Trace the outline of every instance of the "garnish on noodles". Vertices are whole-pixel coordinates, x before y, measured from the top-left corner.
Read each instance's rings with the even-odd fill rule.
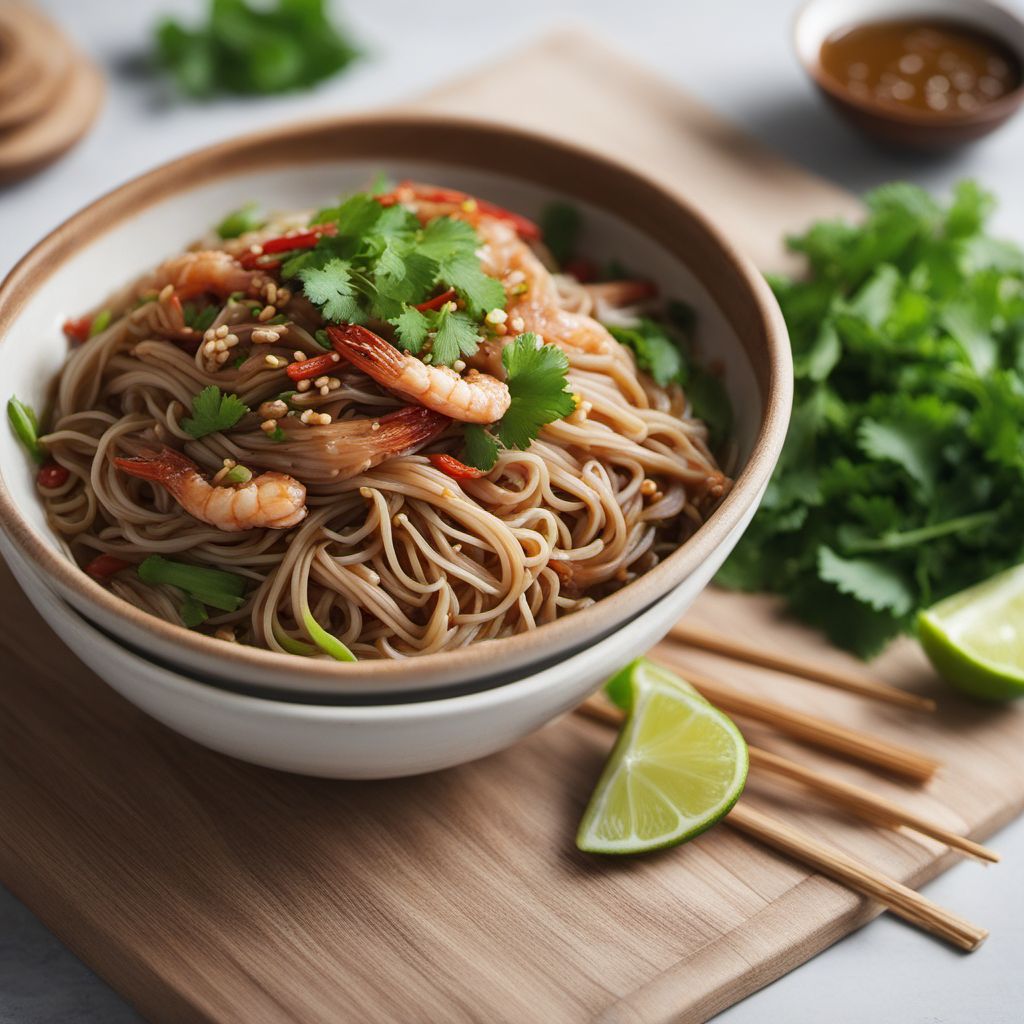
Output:
[[[319,212],[270,215],[251,205],[228,217],[197,244],[66,323],[70,351],[43,427],[23,403],[11,402],[10,422],[41,467],[37,484],[51,524],[82,569],[114,593],[158,617],[231,641],[307,657],[404,658],[528,631],[584,608],[650,569],[700,527],[730,485],[685,388],[712,376],[693,365],[651,283],[637,280],[598,280],[597,261],[572,251],[579,278],[558,267],[535,224],[516,213],[451,189],[407,182],[354,194]],[[564,209],[559,256],[571,255]]]

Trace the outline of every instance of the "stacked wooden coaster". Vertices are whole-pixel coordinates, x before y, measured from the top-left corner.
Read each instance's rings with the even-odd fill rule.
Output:
[[[5,0],[0,5],[0,183],[7,183],[31,174],[57,159],[85,134],[98,112],[103,92],[102,78],[96,66],[79,52],[56,26],[33,7],[18,0]]]

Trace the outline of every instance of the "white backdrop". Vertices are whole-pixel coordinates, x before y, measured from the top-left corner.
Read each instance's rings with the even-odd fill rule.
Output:
[[[797,0],[567,0],[519,0],[501,5],[463,0],[348,0],[346,19],[368,50],[368,57],[344,76],[309,94],[257,101],[181,102],[141,67],[153,22],[166,11],[193,19],[206,0],[39,0],[106,69],[110,82],[105,108],[92,134],[61,163],[25,183],[0,191],[0,275],[33,243],[78,207],[143,170],[210,141],[293,117],[351,111],[400,99],[507,52],[567,20],[583,22],[796,161],[857,191],[900,176],[942,191],[963,175],[972,175],[1002,196],[998,228],[1024,244],[1024,116],[976,148],[940,159],[897,157],[871,149],[834,118],[813,93],[790,51],[789,30]],[[1024,940],[1024,820],[993,840],[1006,862],[988,869],[962,864],[927,889],[931,896],[992,929],[993,936],[981,951],[967,958],[890,919],[881,919],[717,1019],[725,1024],[1019,1024],[1024,1018],[1024,974],[1019,967]],[[0,1024],[120,1024],[139,1020],[132,1010],[58,943],[20,903],[0,888]]]

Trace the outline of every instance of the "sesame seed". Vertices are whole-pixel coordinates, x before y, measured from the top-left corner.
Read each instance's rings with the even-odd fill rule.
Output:
[[[322,388],[327,386],[328,382],[328,378],[326,375],[318,377],[314,381],[314,386],[318,388]]]
[[[288,409],[287,404],[282,400],[277,399],[268,401],[262,403],[259,408],[259,415],[265,420],[276,420],[287,415]]]
[[[318,389],[321,396],[326,397],[330,394],[330,389],[328,385],[324,384]]]
[[[380,429],[380,425],[379,421],[374,421],[371,425],[371,431],[375,432]]]
[[[466,367],[465,361],[461,359],[457,359],[452,365],[452,367],[457,373],[461,373]]]
[[[512,330],[516,332],[522,332],[525,328],[525,323],[522,317],[516,316],[511,319],[510,324]]]
[[[295,362],[300,362],[305,360],[305,353],[300,350],[293,350],[293,358]]]
[[[297,382],[296,387],[299,392],[305,392],[309,390],[312,384],[311,380],[305,379],[307,380],[301,380]]]
[[[212,328],[208,328],[204,333],[203,337],[205,341],[209,341],[216,338],[216,331]]]
[[[288,304],[292,296],[292,294],[290,290],[286,288],[279,288],[277,291],[277,296],[275,302],[278,308],[281,308]]]
[[[174,285],[168,282],[159,293],[158,297],[158,301],[162,303],[168,301],[174,294]]]
[[[264,358],[264,362],[268,367],[276,369],[284,365],[284,361],[275,355],[271,354],[267,354]]]
[[[272,304],[277,302],[277,287],[275,282],[271,281],[266,284],[264,291],[264,295],[268,302]]]
[[[236,638],[234,630],[229,627],[222,626],[216,630],[214,636],[218,639],[228,642],[235,642]]]
[[[276,419],[267,419],[260,424],[260,429],[266,433],[270,433],[277,429],[278,424]]]
[[[341,385],[341,381],[337,378],[331,376],[328,380],[328,387],[331,391],[335,390],[340,389]]]
[[[214,333],[216,338],[224,339],[229,333],[229,328],[226,324],[218,326]]]
[[[488,323],[493,325],[504,324],[508,318],[506,311],[500,308],[494,308],[487,313],[486,320]]]
[[[254,344],[271,344],[275,343],[279,340],[279,336],[278,332],[270,329],[260,329],[256,328],[251,333],[251,339]]]
[[[330,353],[333,362],[340,362],[341,356],[336,352]]]
[[[211,355],[216,351],[216,341],[211,339],[206,342],[203,348],[204,353]]]
[[[269,304],[262,309],[257,318],[261,322],[265,322],[271,319],[275,316],[277,311],[275,305]]]
[[[363,486],[359,488],[360,495],[365,498],[372,498],[372,492],[370,488]]]

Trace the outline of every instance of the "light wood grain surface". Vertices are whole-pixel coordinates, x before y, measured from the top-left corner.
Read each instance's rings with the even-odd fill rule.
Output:
[[[0,877],[67,943],[151,1019],[160,1022],[472,1022],[651,1024],[701,1022],[822,949],[876,913],[870,903],[723,828],[683,848],[640,860],[601,862],[574,851],[573,831],[611,740],[604,727],[569,716],[502,755],[430,777],[383,783],[346,784],[292,777],[227,760],[176,736],[132,708],[78,663],[39,620],[3,569],[0,576],[4,681],[0,693]],[[501,112],[625,156],[709,209],[764,267],[779,265],[778,235],[816,216],[853,210],[852,198],[766,154],[693,103],[592,43],[561,38],[478,76],[429,100],[434,107],[480,114]],[[729,685],[916,747],[947,765],[925,788],[903,785],[749,728],[756,742],[891,796],[953,829],[983,837],[1024,808],[1024,713],[969,705],[945,696],[912,645],[902,643],[875,666],[876,676],[942,700],[937,715],[904,711],[701,653],[674,651],[673,656]],[[930,839],[861,827],[784,785],[753,783],[744,801],[794,823],[913,886],[939,872],[951,858]],[[852,664],[811,633],[779,619],[775,602],[710,591],[692,611],[692,621],[840,666]],[[999,885],[1000,866],[978,870],[978,885]]]

